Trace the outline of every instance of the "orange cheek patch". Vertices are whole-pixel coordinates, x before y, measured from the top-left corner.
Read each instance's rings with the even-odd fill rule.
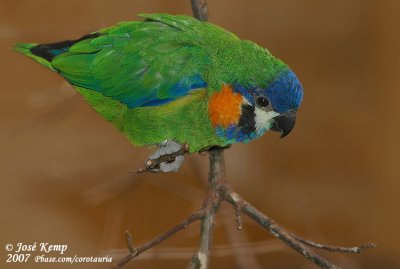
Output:
[[[243,97],[239,94],[232,91],[232,87],[229,85],[223,85],[221,91],[213,94],[210,99],[208,108],[211,121],[213,127],[221,126],[225,128],[232,124],[237,124],[239,120],[241,112],[241,105],[243,101]]]

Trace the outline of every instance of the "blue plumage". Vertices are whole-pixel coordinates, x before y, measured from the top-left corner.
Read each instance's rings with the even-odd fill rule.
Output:
[[[292,109],[296,110],[300,105],[302,101],[303,95],[303,89],[301,84],[294,72],[290,70],[287,70],[279,75],[276,80],[271,83],[268,88],[265,89],[265,94],[268,98],[275,110],[280,113],[285,113]]]
[[[256,88],[250,89],[244,87],[238,83],[234,84],[234,91],[243,95],[251,105],[255,105],[254,95],[262,95],[266,96],[271,103],[275,110],[280,113],[285,113],[292,109],[297,109],[300,105],[302,101],[303,95],[303,89],[301,84],[294,72],[290,70],[286,70],[278,75],[276,79],[265,89]]]

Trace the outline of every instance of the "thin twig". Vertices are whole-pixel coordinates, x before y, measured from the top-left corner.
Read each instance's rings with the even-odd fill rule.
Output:
[[[266,216],[261,212],[241,198],[238,194],[228,189],[227,197],[227,201],[235,206],[239,205],[244,213],[254,220],[259,224],[266,229],[276,237],[298,252],[306,258],[310,260],[317,265],[322,268],[331,269],[336,269],[340,268],[328,261],[300,242],[294,238],[293,238],[291,234],[283,228],[275,223],[274,221]]]
[[[359,246],[351,247],[347,247],[337,246],[327,245],[315,242],[308,239],[305,239],[292,233],[289,234],[298,241],[309,246],[316,248],[325,250],[331,252],[355,253],[360,253],[365,250],[367,249],[374,248],[378,245],[374,243],[367,243]]]
[[[133,239],[131,234],[128,230],[126,231],[125,232],[125,236],[127,244],[128,249],[130,252],[132,254],[136,252],[136,250],[133,245]]]
[[[232,211],[227,207],[223,207],[219,212],[221,222],[224,224],[224,229],[226,232],[226,236],[231,244],[232,245],[243,245],[250,244],[248,235],[246,231],[242,231],[238,232],[239,228],[242,228],[242,221],[238,219],[238,213],[240,217],[240,212],[235,212],[237,214],[232,214]],[[245,269],[249,268],[254,269],[260,269],[264,267],[258,259],[256,250],[251,248],[232,248],[233,252],[231,254],[231,258],[235,261],[237,269]],[[213,247],[211,254],[213,258],[219,246]],[[237,226],[233,225],[233,221],[234,215],[236,215]],[[270,241],[278,241],[280,240],[274,239]],[[281,243],[281,247],[284,247]]]
[[[201,219],[205,213],[203,211],[199,210],[188,217],[175,226],[169,230],[158,236],[157,236],[150,241],[140,247],[134,249],[132,253],[130,249],[130,253],[118,261],[112,268],[116,269],[120,268],[126,264],[131,260],[139,255],[143,252],[159,244],[178,232],[184,229],[189,225],[194,222]],[[128,249],[130,244],[128,241]],[[130,245],[133,246],[133,243]]]
[[[191,4],[193,13],[195,18],[202,21],[207,21],[208,19],[208,9],[207,0],[191,0]]]

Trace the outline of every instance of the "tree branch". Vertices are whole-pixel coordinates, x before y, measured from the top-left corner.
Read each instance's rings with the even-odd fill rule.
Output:
[[[193,213],[174,227],[162,234],[156,237],[150,241],[146,243],[140,247],[136,248],[133,247],[133,242],[132,237],[129,232],[125,232],[128,248],[130,253],[118,261],[112,268],[117,269],[122,267],[130,261],[141,254],[143,252],[159,244],[178,232],[184,229],[189,225],[194,222],[201,219],[204,215],[203,211],[200,210],[194,213]]]
[[[209,152],[210,167],[208,184],[209,190],[208,198],[206,200],[203,207],[207,210],[202,220],[200,239],[200,244],[198,250],[193,256],[187,267],[188,269],[201,268],[208,268],[211,243],[213,235],[212,236],[212,231],[214,224],[215,214],[222,200],[219,196],[216,200],[215,194],[218,194],[216,187],[219,183],[223,181],[225,176],[225,163],[223,153],[223,149],[217,148],[219,149],[210,149]],[[192,10],[195,18],[202,21],[208,21],[208,9],[207,0],[191,0]],[[241,217],[239,211],[240,209],[236,208],[237,216],[238,229],[241,229]]]
[[[330,245],[326,245],[309,240],[296,235],[291,233],[289,233],[290,235],[298,241],[306,245],[316,248],[325,250],[331,252],[355,253],[360,253],[365,250],[367,249],[374,248],[378,245],[374,243],[367,243],[359,246],[351,247],[334,246]]]
[[[202,21],[207,21],[208,19],[208,9],[207,0],[191,0],[191,4],[193,13],[195,18]]]
[[[213,236],[213,228],[215,221],[215,215],[223,198],[218,191],[218,186],[224,183],[225,172],[223,150],[222,148],[217,148],[209,150],[209,155],[210,167],[208,184],[209,190],[208,196],[204,203],[203,208],[205,213],[202,219],[199,248],[193,256],[186,269],[208,268],[211,244]]]
[[[227,192],[227,201],[236,207],[237,206],[241,208],[241,211],[247,215],[263,227],[269,231],[273,235],[281,240],[296,251],[317,265],[322,268],[331,269],[335,269],[339,268],[316,253],[294,237],[286,230],[277,224],[271,219],[266,216],[250,204],[244,200],[236,193],[228,189]],[[229,188],[228,186],[225,187]]]
[[[340,252],[361,253],[362,250],[375,247],[375,244],[370,243],[355,247],[345,247],[325,245],[295,235],[279,225],[245,200],[238,194],[232,190],[225,180],[225,169],[224,165],[223,148],[213,148],[208,151],[209,155],[210,167],[208,186],[209,187],[208,194],[201,209],[191,215],[176,226],[142,246],[138,248],[134,248],[130,234],[126,233],[128,248],[130,253],[119,261],[113,268],[120,268],[141,253],[159,244],[195,221],[202,220],[200,236],[200,241],[198,249],[187,266],[190,269],[195,269],[199,268],[204,269],[208,268],[210,251],[213,234],[212,232],[215,220],[215,215],[222,201],[226,201],[232,205],[237,211],[237,221],[239,224],[238,228],[241,227],[240,212],[244,213],[277,238],[281,240],[300,254],[321,268],[328,269],[336,269],[340,268],[313,251],[310,247],[326,250],[332,252]]]

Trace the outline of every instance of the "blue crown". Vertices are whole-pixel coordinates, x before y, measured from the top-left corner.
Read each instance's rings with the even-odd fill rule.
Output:
[[[284,113],[290,110],[297,110],[301,103],[303,98],[303,88],[300,82],[294,72],[290,70],[286,70],[280,74],[265,90],[266,95],[271,103],[275,110],[280,113]]]

